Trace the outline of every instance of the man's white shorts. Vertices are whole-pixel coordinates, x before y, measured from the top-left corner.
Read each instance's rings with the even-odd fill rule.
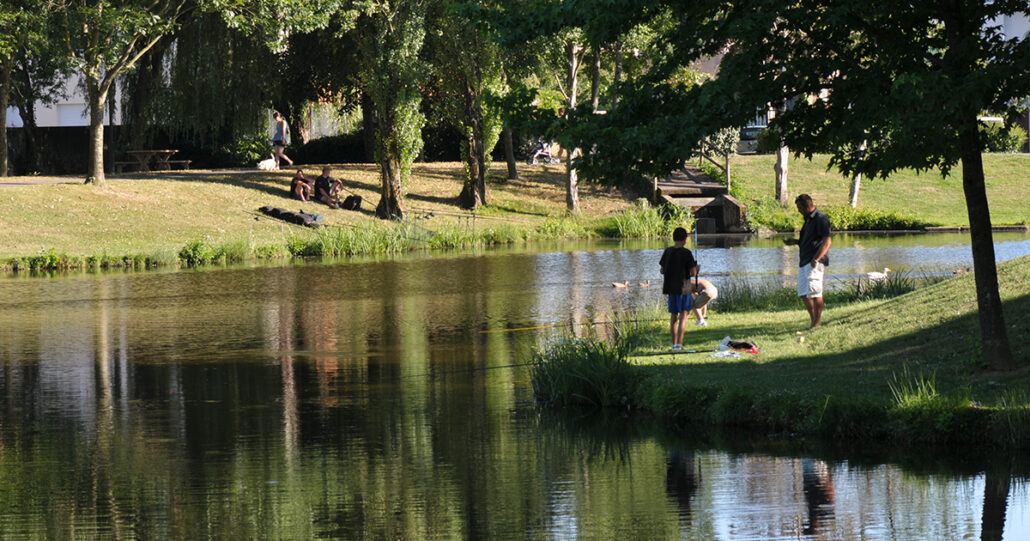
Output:
[[[823,296],[823,279],[825,267],[823,264],[816,262],[814,267],[810,264],[799,267],[798,275],[797,290],[799,297],[819,298]]]

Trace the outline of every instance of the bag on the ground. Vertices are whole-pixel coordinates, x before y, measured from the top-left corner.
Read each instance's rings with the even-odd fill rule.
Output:
[[[355,195],[351,195],[346,197],[342,204],[342,208],[346,210],[359,210],[362,200],[361,196]]]

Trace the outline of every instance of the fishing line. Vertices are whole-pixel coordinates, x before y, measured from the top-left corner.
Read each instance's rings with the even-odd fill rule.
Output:
[[[521,327],[517,328],[501,329],[480,330],[479,334],[495,333],[516,332],[528,330],[534,330],[551,328],[569,326],[584,326],[611,325],[633,323],[663,323],[668,320],[663,319],[658,320],[639,320],[617,321],[607,321],[576,323],[558,323],[550,325]]]

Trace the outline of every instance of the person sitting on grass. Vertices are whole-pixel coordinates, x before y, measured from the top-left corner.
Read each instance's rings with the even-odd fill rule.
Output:
[[[718,291],[714,284],[707,280],[702,278],[695,278],[692,288],[694,295],[692,299],[692,303],[693,311],[697,319],[696,325],[703,327],[707,326],[708,304],[718,297]]]
[[[331,168],[327,166],[322,168],[322,174],[315,179],[314,188],[315,186],[315,194],[314,198],[326,204],[331,208],[335,209],[339,207],[339,193],[342,188],[342,182],[330,176]]]
[[[692,306],[691,276],[696,276],[697,270],[697,264],[690,250],[684,247],[687,237],[686,229],[678,226],[673,233],[674,246],[666,248],[660,259],[660,271],[664,278],[663,285],[663,293],[667,295],[668,310],[671,316],[670,323],[670,332],[673,344],[672,351],[682,351],[685,321]]]
[[[291,192],[293,196],[302,201],[306,202],[310,200],[312,196],[313,184],[305,176],[303,170],[298,170],[291,182]]]

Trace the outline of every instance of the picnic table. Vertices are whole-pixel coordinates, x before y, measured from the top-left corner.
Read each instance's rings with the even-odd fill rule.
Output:
[[[134,158],[138,163],[138,167],[140,171],[151,171],[150,164],[152,159],[155,164],[155,169],[164,170],[170,169],[169,159],[179,151],[170,149],[161,150],[151,149],[149,150],[129,150],[125,153]]]
[[[170,160],[179,151],[175,149],[141,149],[139,150],[128,150],[124,152],[127,156],[132,158],[132,161],[127,161],[115,162],[116,170],[120,172],[124,167],[136,167],[139,171],[164,170],[170,170],[172,165],[180,166],[184,169],[188,169],[192,160]],[[150,166],[153,161],[153,168]]]

